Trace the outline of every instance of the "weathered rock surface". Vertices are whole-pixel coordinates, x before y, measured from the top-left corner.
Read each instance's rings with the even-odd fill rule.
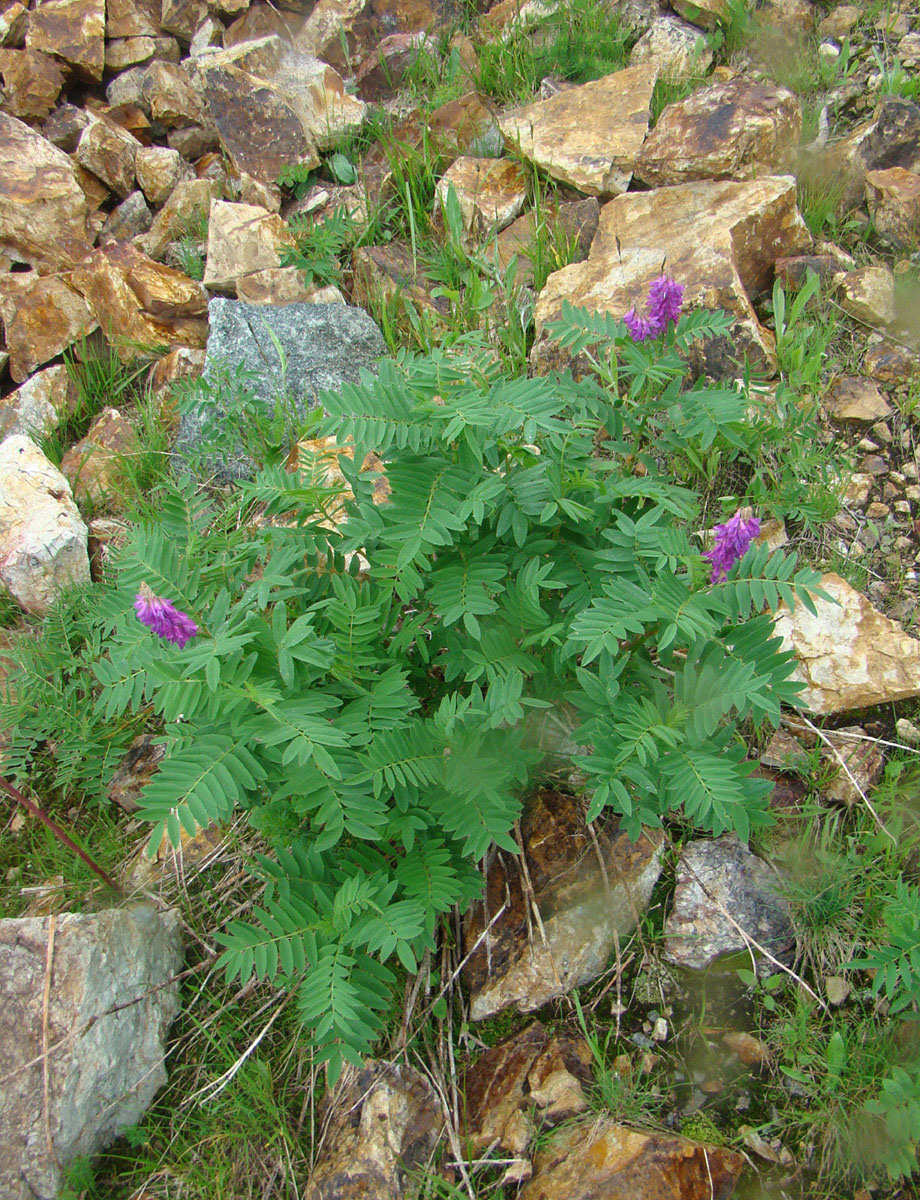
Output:
[[[119,475],[124,457],[137,451],[137,437],[131,422],[115,408],[107,407],[95,418],[86,435],[67,450],[62,460],[61,470],[72,486],[75,499],[82,505],[90,503],[95,511],[117,512],[124,506],[119,491]]]
[[[48,56],[37,51],[5,49],[0,52],[0,71],[3,81],[3,108],[15,117],[27,120],[43,120],[51,113],[65,82],[65,74],[60,65]]]
[[[529,921],[527,893],[517,859],[498,853],[488,869],[485,901],[473,905],[464,923],[464,945],[468,960],[463,974],[471,990],[471,1017],[478,1021],[513,1005],[520,1012],[534,1011],[548,1000],[596,977],[604,968],[619,939],[635,928],[660,872],[661,836],[650,832],[634,844],[618,829],[597,830],[597,846],[605,863],[603,872],[580,806],[572,798],[544,790],[535,797],[522,822],[524,846],[535,903],[543,916],[546,944]],[[507,895],[511,899],[500,916]]]
[[[190,179],[191,172],[177,151],[163,146],[142,147],[137,150],[135,167],[137,181],[149,203],[158,207],[166,202],[186,170]]]
[[[673,9],[691,23],[703,29],[710,30],[715,28],[718,22],[724,15],[727,7],[726,0],[675,0],[672,4]]]
[[[703,36],[698,29],[672,16],[658,16],[652,23],[630,52],[630,64],[635,66],[644,63],[651,63],[657,65],[659,77],[673,83],[682,83],[704,73],[712,63],[712,52]]]
[[[835,382],[822,399],[822,404],[830,416],[839,423],[862,425],[886,418],[891,414],[891,408],[873,380],[860,376],[845,376]]]
[[[242,276],[236,282],[236,295],[238,299],[252,305],[262,305],[279,306],[297,303],[318,304],[346,304],[345,298],[335,285],[319,286],[306,284],[302,270],[294,266],[262,269]]]
[[[522,286],[533,280],[533,264],[530,258],[538,231],[538,225],[541,220],[549,231],[554,246],[560,250],[564,243],[574,247],[572,261],[580,262],[586,259],[598,227],[600,208],[595,197],[584,200],[565,202],[552,210],[546,211],[538,218],[534,212],[525,213],[500,233],[493,244],[487,248],[487,254],[495,253],[500,268],[504,271],[509,267],[512,257],[517,256],[517,266],[514,281],[516,286]]]
[[[98,239],[100,246],[109,241],[128,241],[148,231],[153,223],[153,215],[147,205],[144,195],[139,189],[131,193],[118,205],[110,213],[100,231]]]
[[[520,1200],[601,1200],[709,1200],[728,1200],[744,1165],[743,1155],[722,1147],[709,1146],[667,1133],[651,1133],[621,1125],[606,1117],[592,1123],[568,1126],[552,1135],[536,1157],[533,1178],[520,1191]]]
[[[898,623],[885,617],[860,593],[839,576],[831,573],[822,576],[821,587],[832,598],[832,602],[815,598],[816,617],[799,604],[792,615],[784,606],[778,611],[775,624],[777,634],[783,637],[785,650],[794,650],[799,663],[792,677],[806,684],[800,698],[810,711],[824,715],[920,696],[920,642],[906,634]]]
[[[758,323],[750,300],[772,285],[775,258],[808,248],[812,239],[797,211],[795,178],[786,175],[745,182],[703,181],[618,197],[602,207],[598,229],[587,260],[551,274],[536,304],[536,340],[533,359],[540,367],[554,365],[553,353],[543,339],[545,323],[559,318],[563,298],[591,310],[622,315],[642,300],[649,282],[660,273],[663,260],[668,274],[684,283],[684,310],[700,307],[725,310],[737,317],[734,333],[739,353],[755,354],[769,361],[772,355],[773,336]],[[704,346],[702,367],[719,378],[732,372],[726,344],[713,338]]]
[[[386,344],[377,326],[363,310],[338,304],[288,305],[277,308],[252,305],[217,297],[208,304],[210,325],[205,376],[213,380],[223,371],[241,366],[251,373],[249,383],[258,402],[270,411],[281,399],[279,392],[283,386],[296,409],[302,412],[315,407],[322,391],[339,389],[343,382],[358,382],[361,369],[372,369],[376,361],[386,353]],[[206,424],[220,410],[210,403],[183,414],[174,450],[179,459],[196,454]],[[229,480],[246,477],[253,467],[232,436],[228,436],[226,451],[217,456],[210,467],[218,478]],[[284,351],[286,372],[282,380],[278,355],[270,333],[276,336]]]
[[[28,49],[52,55],[71,65],[82,75],[91,80],[101,80],[104,68],[105,14],[105,0],[43,0],[29,14],[26,44]]]
[[[424,33],[396,33],[383,38],[375,49],[360,66],[356,75],[356,91],[363,101],[378,102],[392,97],[399,88],[407,72],[422,54],[437,57],[437,48]]]
[[[157,37],[160,33],[160,3],[156,0],[106,0],[106,35],[110,38],[120,38],[144,36]]]
[[[0,275],[0,315],[3,321],[6,345],[10,355],[9,368],[13,381],[22,382],[37,368],[63,352],[67,347],[93,331],[96,321],[82,296],[68,282],[66,278],[58,275],[41,276],[34,272],[17,272]]]
[[[65,365],[55,365],[33,374],[18,388],[0,400],[0,439],[16,434],[28,436],[36,442],[56,428],[62,419],[75,411],[78,398],[76,388]]]
[[[427,1165],[439,1138],[444,1120],[442,1106],[432,1086],[420,1073],[401,1064],[370,1061],[360,1072],[348,1066],[340,1084],[325,1105],[328,1118],[326,1151],[316,1165],[303,1192],[304,1200],[329,1200],[333,1197],[352,1198],[373,1196],[377,1200],[400,1200],[406,1193],[407,1173]]]
[[[293,240],[280,216],[257,206],[212,200],[208,228],[207,258],[203,284],[211,292],[234,294],[239,280],[258,271],[281,267],[281,248],[293,246]]]
[[[436,325],[449,315],[449,302],[443,295],[436,298],[431,295],[431,285],[412,258],[411,252],[405,247],[394,243],[378,246],[357,247],[352,256],[352,288],[355,301],[363,307],[372,307],[381,303],[410,303],[421,312],[425,312]]]
[[[87,530],[73,501],[70,487],[64,476],[49,462],[30,438],[13,434],[0,443],[0,579],[14,599],[28,612],[41,615],[50,607],[59,591],[69,585],[89,582],[89,565],[87,553]]]
[[[201,228],[207,221],[212,200],[219,197],[221,193],[220,185],[208,179],[191,179],[177,183],[166,202],[157,214],[149,231],[136,240],[138,248],[154,259],[161,261],[171,243],[189,234],[193,228]]]
[[[151,119],[168,129],[204,124],[207,119],[206,104],[201,94],[193,84],[184,65],[155,61],[144,73],[140,86],[145,110]]]
[[[123,198],[131,192],[135,178],[135,157],[140,144],[133,136],[114,122],[104,117],[99,117],[92,120],[81,135],[74,156],[77,162],[103,181],[110,189]]]
[[[648,129],[649,106],[657,72],[655,64],[640,64],[604,77],[594,82],[564,90],[551,98],[511,110],[499,118],[499,125],[507,143],[555,178],[589,195],[614,196],[626,190],[632,177],[635,161]]]
[[[920,235],[920,175],[901,167],[892,167],[885,170],[867,172],[866,188],[869,213],[873,220],[877,231],[899,246],[909,246],[915,243]]]
[[[113,774],[106,790],[107,797],[128,813],[137,811],[142,790],[156,772],[165,757],[166,748],[164,744],[155,742],[152,734],[141,734],[133,740],[125,756]]]
[[[728,956],[725,969],[734,969],[738,955],[745,957],[745,968],[755,961],[769,974],[774,969],[747,939],[752,939],[777,959],[787,961],[794,944],[794,935],[786,904],[778,894],[775,875],[768,865],[749,851],[734,834],[726,834],[714,840],[702,839],[685,844],[678,864],[677,881],[671,911],[665,924],[665,959],[672,964],[699,970],[715,965]]]
[[[475,245],[491,234],[505,227],[521,212],[526,196],[526,177],[519,164],[506,159],[459,157],[449,167],[436,186],[436,201],[443,213],[450,189],[455,191],[463,224],[463,232],[469,246]]]
[[[852,316],[872,326],[886,326],[894,324],[896,317],[894,276],[887,266],[878,265],[864,267],[848,273],[839,284],[839,297],[841,306]]]
[[[790,90],[739,78],[705,86],[686,99],[667,106],[635,158],[635,176],[653,188],[701,179],[748,179],[768,175],[781,175],[792,168],[797,150],[802,119],[800,102]]]
[[[0,921],[0,1073],[5,1081],[0,1093],[0,1192],[6,1200],[55,1200],[63,1181],[63,1169],[79,1156],[93,1154],[109,1144],[123,1127],[136,1123],[166,1079],[164,1038],[179,1008],[178,983],[170,982],[183,965],[178,913],[159,913],[146,904],[92,914],[64,914],[56,917],[51,948],[51,918],[23,918]],[[47,1026],[43,1029],[43,995],[49,959],[51,974]],[[46,1112],[42,1054],[48,1050],[48,1108]]]
[[[85,255],[90,248],[87,224],[88,208],[85,196],[77,180],[73,163],[67,155],[16,118],[0,111],[0,252],[45,272],[68,267]]]

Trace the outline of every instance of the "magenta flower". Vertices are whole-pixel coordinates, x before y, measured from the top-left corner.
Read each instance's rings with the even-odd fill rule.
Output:
[[[650,337],[658,337],[667,327],[669,322],[676,323],[680,316],[683,302],[684,287],[669,277],[662,275],[653,280],[649,287],[647,302],[648,317],[637,316],[634,306],[623,318],[633,342],[641,342]]]
[[[715,542],[713,548],[703,554],[712,564],[711,582],[715,583],[725,577],[733,565],[742,558],[749,548],[752,541],[760,533],[760,520],[755,517],[743,519],[740,508],[729,521],[715,526]]]
[[[134,606],[139,620],[159,636],[181,648],[198,633],[198,627],[188,614],[176,608],[168,599],[156,596],[147,584],[142,583],[134,601]]]
[[[656,337],[661,331],[659,327],[653,324],[649,318],[637,316],[633,307],[623,318],[631,337],[634,342],[641,342],[650,337]]]

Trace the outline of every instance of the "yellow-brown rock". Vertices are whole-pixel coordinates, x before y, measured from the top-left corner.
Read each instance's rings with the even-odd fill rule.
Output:
[[[885,264],[860,268],[845,275],[839,286],[839,303],[850,315],[871,326],[886,326],[894,324],[896,317],[894,275]]]
[[[328,62],[327,53],[337,48],[342,37],[347,35],[366,6],[366,0],[318,0],[304,23],[296,34],[294,45],[300,51]]]
[[[436,298],[431,295],[432,282],[426,279],[413,259],[410,251],[396,242],[384,245],[359,247],[352,254],[352,280],[353,302],[372,312],[387,304],[401,305],[407,302],[426,315],[436,328],[442,328],[450,312],[449,302],[442,296]]]
[[[207,6],[204,0],[162,0],[160,19],[161,28],[163,32],[174,35],[188,42],[207,15]]]
[[[105,0],[41,0],[29,14],[26,44],[29,49],[43,52],[61,59],[72,66],[86,79],[98,81],[102,79],[104,67],[105,13]]]
[[[659,77],[673,83],[682,83],[706,72],[712,62],[712,52],[700,30],[672,16],[660,16],[655,19],[630,52],[630,64],[651,63],[657,64]]]
[[[109,118],[98,115],[82,133],[74,155],[77,162],[100,179],[120,197],[125,198],[133,189],[135,178],[135,157],[140,144],[137,139]]]
[[[0,112],[0,252],[45,272],[67,268],[84,256],[89,249],[87,222],[88,208],[85,196],[75,176],[74,165],[68,156],[16,118]]]
[[[714,29],[725,14],[727,6],[726,0],[673,0],[671,7],[687,21],[703,29],[710,30]]]
[[[792,168],[797,150],[802,119],[800,103],[791,91],[768,84],[755,83],[739,77],[726,82],[709,85],[666,108],[642,146],[635,163],[635,176],[652,187],[667,186],[699,179],[746,179],[767,175],[781,175]]]
[[[119,512],[124,506],[121,481],[126,456],[136,453],[138,448],[137,435],[130,421],[114,407],[106,407],[95,419],[85,437],[67,450],[61,464],[61,470],[71,485],[75,499],[81,507],[91,505],[93,512]]]
[[[188,73],[181,64],[154,62],[145,72],[141,85],[141,93],[148,107],[151,119],[169,129],[206,123],[206,105],[199,91],[193,85]]]
[[[156,53],[157,43],[153,37],[145,36],[111,40],[106,43],[105,58],[105,68],[107,72],[119,72],[135,66],[150,62]]]
[[[38,367],[60,354],[70,345],[89,334],[97,324],[83,297],[60,275],[39,276],[36,272],[18,272],[0,275],[0,307],[10,359],[9,363],[10,373],[15,382],[22,382]]]
[[[44,120],[52,111],[65,82],[65,74],[60,65],[52,58],[35,50],[0,50],[0,71],[3,81],[2,107],[13,116],[27,120]]]
[[[135,165],[137,182],[150,204],[157,207],[165,203],[173,191],[183,173],[183,161],[178,152],[168,147],[158,146],[141,147],[137,150]],[[189,178],[192,172],[187,167]]]
[[[208,228],[207,259],[203,282],[208,291],[231,295],[235,294],[237,281],[245,276],[264,269],[281,267],[281,248],[293,246],[293,240],[283,220],[279,215],[257,206],[212,200]]]
[[[73,283],[84,295],[103,333],[124,359],[131,359],[142,351],[161,346],[204,346],[207,336],[207,297],[201,284],[149,258],[129,243],[111,243],[95,252],[72,272]]]
[[[443,214],[451,188],[455,192],[459,205],[465,244],[472,247],[505,227],[521,212],[526,198],[526,175],[519,164],[507,159],[464,157],[454,161],[436,185],[436,202]]]
[[[636,158],[648,130],[649,107],[658,69],[654,64],[639,64],[578,87],[567,89],[548,99],[511,110],[499,118],[499,125],[506,142],[557,180],[569,184],[585,194],[604,197],[618,195],[629,186]]]
[[[283,305],[295,303],[333,304],[346,304],[345,299],[338,287],[309,285],[305,283],[304,273],[295,266],[264,269],[248,274],[236,281],[236,297],[249,304],[266,305]]]
[[[866,174],[866,192],[869,211],[878,232],[900,246],[912,246],[920,237],[920,175],[900,167],[892,167],[886,170],[871,171]]]
[[[220,195],[220,186],[208,179],[195,179],[178,183],[170,194],[169,198],[155,218],[150,230],[139,238],[137,243],[140,249],[154,259],[162,259],[170,243],[189,234],[193,229],[200,228],[207,220],[212,200]]]
[[[27,8],[17,0],[13,0],[13,3],[7,5],[0,17],[0,46],[12,48],[17,48],[23,46],[27,25]]]
[[[106,36],[112,39],[145,36],[157,37],[161,32],[160,21],[160,0],[106,0]]]
[[[0,401],[0,440],[14,434],[27,435],[37,442],[57,428],[61,421],[75,413],[79,401],[76,386],[65,365],[56,365],[38,371]]]

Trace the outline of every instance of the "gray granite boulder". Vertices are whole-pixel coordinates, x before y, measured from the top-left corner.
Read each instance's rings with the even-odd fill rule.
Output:
[[[258,426],[282,415],[287,419],[276,420],[273,435],[296,435],[297,419],[318,405],[321,394],[359,380],[361,368],[373,370],[377,360],[388,352],[379,328],[363,309],[335,304],[252,305],[231,299],[215,298],[209,302],[209,337],[204,372],[194,405],[183,412],[173,453],[178,465],[184,463],[223,482],[249,477],[254,471],[252,448],[260,441]]]
[[[0,1196],[5,1200],[54,1200],[63,1181],[63,1169],[80,1156],[94,1154],[110,1143],[124,1127],[136,1123],[166,1080],[164,1039],[180,1005],[177,976],[183,961],[178,913],[160,913],[148,904],[90,914],[60,914],[55,917],[0,920]],[[47,1079],[43,1070],[43,1055],[47,1055]]]

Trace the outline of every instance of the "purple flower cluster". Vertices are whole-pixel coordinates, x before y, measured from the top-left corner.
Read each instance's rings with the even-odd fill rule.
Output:
[[[667,276],[663,275],[653,280],[649,287],[646,307],[648,311],[647,317],[637,315],[634,306],[623,318],[633,342],[641,342],[650,337],[657,337],[666,329],[669,322],[676,323],[682,311],[684,286]]]
[[[160,637],[182,648],[198,633],[198,627],[188,614],[176,608],[168,599],[156,596],[147,584],[142,583],[134,601],[134,605],[138,619]]]
[[[732,566],[744,556],[753,540],[760,533],[760,521],[755,516],[744,520],[739,509],[727,523],[715,525],[715,542],[713,548],[703,555],[712,563],[711,582],[715,583],[725,577]]]

